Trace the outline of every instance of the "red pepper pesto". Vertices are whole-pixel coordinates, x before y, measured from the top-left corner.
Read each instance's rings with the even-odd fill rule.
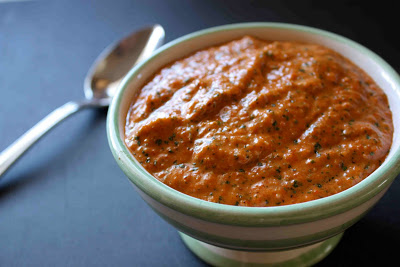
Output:
[[[269,42],[246,36],[225,44],[202,50],[166,66],[156,73],[138,94],[131,106],[126,119],[125,142],[131,152],[147,171],[163,183],[185,194],[208,201],[241,206],[270,206],[294,204],[326,197],[347,189],[360,182],[381,165],[390,150],[393,132],[392,118],[386,95],[366,73],[338,53],[319,45],[290,42]]]

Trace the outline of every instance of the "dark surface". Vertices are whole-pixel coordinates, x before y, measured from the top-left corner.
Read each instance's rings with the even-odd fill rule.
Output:
[[[88,68],[101,50],[112,41],[142,26],[154,23],[162,24],[166,31],[166,42],[188,33],[212,26],[245,21],[275,21],[301,24],[320,28],[346,36],[373,50],[400,71],[399,43],[397,39],[396,7],[376,2],[368,5],[353,1],[240,1],[75,1],[53,2],[47,1],[0,3],[0,151],[52,110],[68,101],[83,98],[82,85]],[[63,123],[34,146],[0,181],[0,266],[205,266],[182,243],[176,231],[153,212],[132,188],[112,157],[106,138],[105,125],[106,111],[82,111]],[[334,252],[321,262],[319,266],[381,266],[397,262],[397,241],[400,237],[400,179],[397,179],[383,198],[362,220],[348,230]]]

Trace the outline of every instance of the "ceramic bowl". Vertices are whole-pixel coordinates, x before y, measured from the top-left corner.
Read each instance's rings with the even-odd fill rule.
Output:
[[[297,266],[314,264],[323,258],[335,247],[344,231],[360,219],[384,194],[400,171],[400,79],[398,75],[383,59],[363,46],[336,34],[313,28],[297,25],[274,23],[245,23],[216,27],[193,33],[177,39],[161,47],[152,57],[133,68],[121,83],[118,92],[110,106],[107,121],[107,129],[110,148],[118,164],[144,200],[163,218],[178,230],[187,246],[197,255],[208,263],[215,265],[293,265]],[[167,64],[200,49],[230,41],[245,35],[251,35],[265,40],[294,41],[320,44],[335,50],[366,71],[387,94],[393,116],[394,136],[390,153],[382,165],[368,177],[356,185],[340,193],[321,199],[298,204],[274,207],[245,207],[226,205],[208,202],[181,193],[160,182],[146,171],[130,153],[124,143],[124,129],[126,114],[135,94],[154,73]]]

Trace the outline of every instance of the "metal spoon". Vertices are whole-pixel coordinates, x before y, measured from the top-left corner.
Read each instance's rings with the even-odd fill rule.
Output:
[[[72,101],[67,103],[53,111],[13,143],[0,154],[0,176],[6,172],[8,168],[32,146],[37,141],[56,125],[71,115],[85,108],[101,108],[108,107],[119,83],[126,74],[136,63],[149,57],[153,52],[157,48],[162,44],[164,37],[164,29],[159,25],[154,25],[142,29],[107,47],[97,58],[88,72],[84,82],[84,89],[85,99],[82,101]]]

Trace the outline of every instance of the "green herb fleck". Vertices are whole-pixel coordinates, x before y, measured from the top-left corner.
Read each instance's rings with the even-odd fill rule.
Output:
[[[318,153],[318,152],[321,148],[321,146],[319,142],[317,142],[314,146],[314,153]]]
[[[176,136],[174,132],[168,139],[171,141],[175,138],[175,137]]]
[[[158,146],[162,145],[162,140],[161,139],[157,139],[155,142]]]
[[[342,161],[341,166],[342,170],[345,171],[347,170],[347,165],[346,167]]]
[[[137,141],[137,145],[140,146],[141,145],[140,138],[139,136],[135,136],[135,140]]]

